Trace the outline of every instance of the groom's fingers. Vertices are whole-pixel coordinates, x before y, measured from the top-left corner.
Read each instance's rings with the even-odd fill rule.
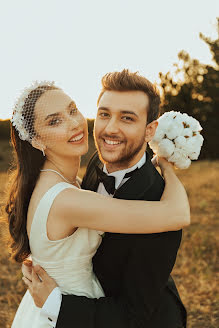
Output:
[[[32,274],[32,281],[34,284],[37,283],[41,283],[41,280],[39,276],[35,271],[33,267]]]
[[[51,279],[47,273],[41,266],[37,265],[33,267],[33,272],[34,270],[35,275],[40,276],[40,278],[41,278],[43,282],[45,282],[50,279]]]
[[[29,279],[30,281],[32,278],[32,267],[28,266],[27,267],[25,263],[24,265],[24,261],[22,265],[22,270],[23,276]]]
[[[22,278],[22,279],[26,285],[32,295],[32,282],[28,279],[25,277]]]

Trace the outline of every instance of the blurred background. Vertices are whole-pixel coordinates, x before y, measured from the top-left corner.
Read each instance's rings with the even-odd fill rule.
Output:
[[[137,71],[159,86],[162,97],[161,113],[171,110],[185,112],[199,120],[203,128],[204,143],[199,160],[193,162],[189,169],[176,172],[184,184],[188,193],[191,206],[192,225],[184,231],[182,243],[173,274],[182,299],[188,310],[188,328],[219,328],[218,304],[219,300],[217,256],[218,245],[219,193],[219,26],[219,4],[217,0],[201,1],[188,1],[158,0],[153,2],[145,0],[114,0],[108,1],[102,0],[60,1],[56,0],[36,1],[25,0],[4,2],[0,0],[0,65],[1,69],[0,82],[1,93],[0,106],[0,216],[4,216],[3,206],[10,166],[13,160],[13,155],[10,143],[10,128],[9,119],[12,113],[14,100],[21,90],[35,80],[53,80],[69,94],[73,97],[82,113],[87,117],[89,129],[89,152],[82,158],[80,175],[82,176],[90,156],[95,150],[92,134],[96,108],[96,102],[101,86],[101,77],[108,72],[128,68],[132,71]],[[4,241],[4,229],[0,227],[0,328],[9,328],[18,305],[25,290],[21,280],[20,265],[10,262],[8,248]]]

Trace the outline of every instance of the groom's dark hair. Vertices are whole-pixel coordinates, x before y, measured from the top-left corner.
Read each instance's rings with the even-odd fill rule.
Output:
[[[128,91],[141,91],[147,94],[149,98],[149,106],[147,114],[147,124],[157,119],[159,115],[160,97],[159,92],[156,86],[144,77],[137,72],[132,73],[127,69],[125,69],[120,72],[111,72],[104,75],[101,81],[102,83],[102,89],[98,98],[97,103],[98,104],[101,98],[105,91],[117,91],[121,92]]]

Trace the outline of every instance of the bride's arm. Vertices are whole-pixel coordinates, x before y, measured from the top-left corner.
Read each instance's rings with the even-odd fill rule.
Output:
[[[57,198],[54,205],[56,214],[62,218],[62,222],[70,227],[84,227],[97,230],[120,233],[157,233],[167,231],[175,231],[190,224],[190,211],[189,204],[185,189],[175,174],[173,169],[170,164],[164,160],[160,160],[161,169],[166,183],[163,195],[160,201],[145,201],[123,200],[107,197],[90,191],[71,189],[67,189],[60,193]]]

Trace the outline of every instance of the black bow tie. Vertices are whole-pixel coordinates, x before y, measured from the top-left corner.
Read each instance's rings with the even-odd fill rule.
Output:
[[[104,172],[97,166],[96,165],[96,170],[98,178],[99,183],[101,182],[103,183],[106,190],[109,194],[114,194],[115,190],[115,178],[114,176],[110,176],[108,175]],[[131,177],[135,171],[136,172],[138,169],[137,167],[136,169],[130,172],[126,173],[123,179]]]

